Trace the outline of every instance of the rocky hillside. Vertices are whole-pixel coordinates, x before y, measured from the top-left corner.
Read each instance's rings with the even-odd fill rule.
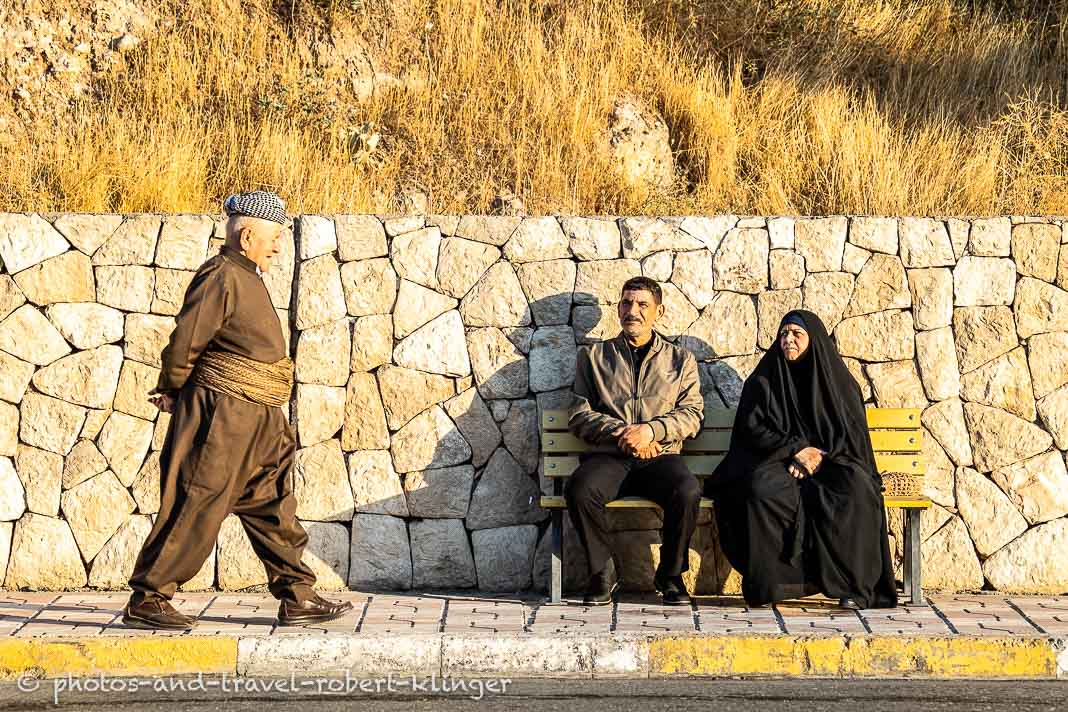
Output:
[[[1068,213],[1068,2],[1034,3],[1029,0],[786,0],[770,4],[746,0],[500,0],[7,0],[0,8],[0,210],[210,210],[232,187],[265,186],[284,192],[294,206],[315,211],[702,212]]]

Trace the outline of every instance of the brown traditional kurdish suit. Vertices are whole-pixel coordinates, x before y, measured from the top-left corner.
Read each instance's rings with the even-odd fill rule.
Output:
[[[225,516],[237,513],[256,553],[264,564],[273,596],[301,601],[311,598],[315,575],[300,559],[309,537],[295,517],[296,506],[291,475],[296,442],[282,409],[249,402],[197,385],[191,377],[199,357],[208,349],[229,352],[269,364],[287,356],[281,325],[254,262],[229,247],[201,265],[188,288],[175,330],[162,354],[162,371],[156,390],[178,397],[160,459],[161,492],[160,511],[139,556],[129,585],[147,597],[172,598],[178,586],[192,578],[210,555]]]

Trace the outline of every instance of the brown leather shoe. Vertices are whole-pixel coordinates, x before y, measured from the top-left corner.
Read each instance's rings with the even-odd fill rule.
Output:
[[[287,599],[282,599],[278,613],[278,626],[284,626],[301,625],[326,622],[337,619],[353,609],[352,603],[345,601],[330,601],[315,594],[313,598],[298,603]]]
[[[190,630],[196,625],[196,619],[178,612],[166,599],[151,597],[136,601],[132,598],[125,608],[122,620],[123,624],[132,627],[139,628],[169,630]]]

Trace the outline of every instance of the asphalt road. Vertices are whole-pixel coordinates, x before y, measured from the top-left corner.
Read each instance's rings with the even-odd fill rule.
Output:
[[[114,678],[102,681],[112,691],[98,692],[99,677],[80,681],[88,690],[58,689],[59,707],[77,707],[80,712],[115,710],[127,712],[165,709],[169,712],[243,711],[256,712],[358,710],[362,712],[481,710],[486,711],[549,710],[588,712],[720,712],[804,710],[808,712],[878,712],[900,710],[911,712],[972,711],[1031,712],[1068,709],[1068,682],[895,680],[891,681],[789,680],[519,680],[497,683],[505,691],[484,692],[478,700],[477,684],[468,683],[467,690],[448,693],[399,689],[411,680],[393,681],[396,689],[366,692],[357,689],[347,694],[337,692],[341,686],[358,683],[304,678],[252,678],[256,687],[246,678],[211,678],[162,678],[162,685],[177,688],[171,692],[160,690],[160,683],[151,679]],[[32,684],[0,683],[0,710],[55,710],[55,682],[46,679],[35,692]],[[59,688],[70,688],[70,683],[61,679]],[[486,691],[490,678],[482,679]]]

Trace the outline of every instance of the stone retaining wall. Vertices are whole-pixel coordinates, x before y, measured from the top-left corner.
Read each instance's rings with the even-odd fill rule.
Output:
[[[625,278],[642,273],[663,283],[667,310],[662,329],[698,356],[708,408],[736,404],[742,381],[771,342],[781,314],[801,305],[822,315],[872,406],[923,408],[928,493],[937,504],[923,520],[924,584],[935,589],[1064,593],[1068,581],[1068,220],[1039,218],[768,218],[750,217],[624,218],[439,216],[388,218],[302,216],[266,284],[291,339],[298,383],[289,409],[299,442],[294,488],[310,539],[307,555],[324,588],[466,588],[509,592],[547,583],[547,514],[538,508],[538,411],[565,406],[578,345],[616,333],[614,302]],[[218,218],[198,215],[5,215],[0,218],[0,570],[5,588],[122,587],[158,506],[158,456],[168,420],[145,400],[192,271],[220,246]],[[185,589],[239,589],[266,581],[237,519],[224,523],[215,553]],[[651,512],[613,513],[625,576],[632,587],[649,588],[657,554],[659,516]],[[735,590],[738,582],[717,550],[715,528],[705,514],[692,546],[690,581],[699,591]],[[572,534],[567,551],[570,585],[580,583],[584,565]],[[900,551],[900,522],[893,516],[894,546]]]

